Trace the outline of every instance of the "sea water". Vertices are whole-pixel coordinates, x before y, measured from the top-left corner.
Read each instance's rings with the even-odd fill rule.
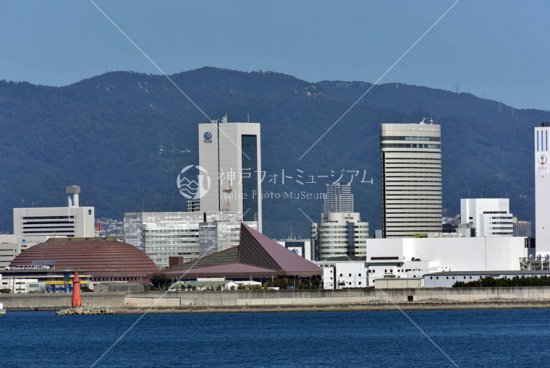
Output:
[[[0,318],[0,367],[277,367],[550,367],[550,310],[543,309],[522,310],[396,311],[334,312],[183,314],[116,315],[98,316],[57,316],[50,312],[9,312]]]

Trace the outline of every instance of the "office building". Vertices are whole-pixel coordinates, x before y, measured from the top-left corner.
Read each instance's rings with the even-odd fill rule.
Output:
[[[382,184],[382,224],[384,237],[405,237],[432,232],[441,232],[442,224],[441,150],[441,134],[439,125],[424,120],[417,124],[381,124],[381,162]]]
[[[22,250],[26,249],[26,243],[22,241],[23,239],[14,235],[9,235],[5,234],[0,236],[0,272],[11,263],[16,256],[20,254]]]
[[[520,237],[527,237],[531,238],[533,236],[532,231],[532,222],[530,221],[526,221],[520,220],[519,221],[517,217],[513,217],[513,236]]]
[[[209,184],[199,183],[200,207],[201,212],[236,212],[242,215],[244,222],[257,222],[259,231],[262,227],[262,200],[261,144],[260,123],[227,122],[227,116],[220,121],[214,121],[210,123],[199,124],[199,166],[208,173]]]
[[[13,217],[14,235],[20,237],[30,246],[43,242],[52,237],[67,237],[82,238],[95,236],[95,214],[94,207],[80,207],[79,200],[80,187],[74,185],[66,187],[66,192],[68,196],[68,207],[21,208],[13,208]]]
[[[179,257],[186,261],[196,259],[201,255],[225,249],[238,244],[241,215],[234,212],[216,212],[212,213],[194,212],[139,212],[135,213],[124,213],[124,238],[126,242],[135,246],[144,251],[160,268],[168,267],[170,257]],[[258,226],[254,221],[248,224],[254,228]]]
[[[534,133],[534,142],[535,186],[535,223],[536,227],[535,232],[537,253],[544,255],[550,254],[550,175],[549,150],[549,137],[550,126],[547,122],[540,127],[536,127]]]
[[[323,213],[319,224],[312,224],[311,232],[312,240],[315,245],[315,259],[319,261],[339,258],[344,259],[364,258],[366,256],[365,251],[365,243],[369,233],[369,226],[368,222],[362,222],[359,213],[341,213],[333,212],[331,213]]]
[[[461,225],[467,225],[468,228],[472,229],[471,234],[475,236],[483,237],[488,236],[514,236],[513,223],[513,216],[509,211],[509,199],[505,198],[470,198],[468,199],[461,199]]]
[[[324,201],[324,212],[327,213],[331,212],[350,213],[354,212],[354,197],[351,191],[351,184],[341,184],[338,183],[334,184],[326,184],[326,191]]]

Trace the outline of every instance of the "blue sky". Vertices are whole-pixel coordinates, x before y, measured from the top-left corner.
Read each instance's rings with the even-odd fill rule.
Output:
[[[309,81],[332,80],[357,80],[373,82],[452,5],[455,1],[278,1],[269,3],[256,1],[95,1],[123,29],[169,74],[206,66],[214,66],[246,71],[269,70],[286,73]],[[401,82],[438,88],[468,92],[518,107],[550,108],[550,1],[485,1],[461,0],[456,6],[380,83]],[[88,0],[50,1],[0,0],[0,79],[21,81],[58,86],[113,70],[128,70],[158,74],[157,70],[119,33]]]

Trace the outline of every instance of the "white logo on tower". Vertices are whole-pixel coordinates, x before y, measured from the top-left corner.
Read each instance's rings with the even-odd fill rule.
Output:
[[[548,129],[536,129],[536,147],[535,158],[536,172],[539,174],[546,174],[550,173],[550,166],[548,161],[549,157],[549,152],[548,148],[549,140],[548,133]]]
[[[211,184],[211,180],[206,169],[198,165],[188,165],[181,170],[177,178],[177,186],[181,195],[187,199],[199,199],[208,193]],[[193,169],[199,170],[195,180],[190,171]]]

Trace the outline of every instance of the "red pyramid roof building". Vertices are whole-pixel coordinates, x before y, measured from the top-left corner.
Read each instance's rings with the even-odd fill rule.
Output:
[[[252,278],[261,278],[277,276],[292,276],[309,277],[322,275],[322,269],[311,262],[293,253],[266,236],[242,223],[241,225],[240,241],[238,246],[208,255],[197,260],[164,269],[162,273],[170,277],[181,279],[194,279],[198,277]]]

